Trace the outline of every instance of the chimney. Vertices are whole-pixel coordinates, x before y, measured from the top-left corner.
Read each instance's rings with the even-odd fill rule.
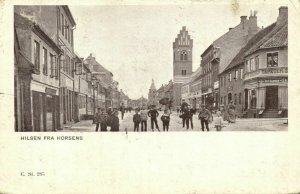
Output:
[[[279,15],[277,19],[277,24],[280,24],[287,21],[288,17],[288,7],[286,6],[281,6],[279,9]]]
[[[248,30],[249,38],[250,38],[256,33],[257,33],[258,30],[257,21],[256,11],[255,10],[253,15],[252,16],[252,12],[251,10],[251,15],[249,17],[249,25]]]
[[[233,29],[234,28],[229,28],[229,31]]]
[[[242,23],[247,19],[247,16],[240,16],[241,20],[241,24]]]

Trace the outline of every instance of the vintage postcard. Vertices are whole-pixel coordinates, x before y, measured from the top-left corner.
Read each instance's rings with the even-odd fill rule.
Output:
[[[0,89],[2,126],[0,142],[0,193],[295,193],[300,192],[299,137],[297,118],[299,97],[298,74],[299,53],[300,1],[262,1],[214,0],[186,1],[128,1],[91,2],[75,1],[4,1],[0,3],[1,30],[1,85]]]

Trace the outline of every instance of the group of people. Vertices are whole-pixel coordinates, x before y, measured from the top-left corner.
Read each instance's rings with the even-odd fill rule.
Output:
[[[109,131],[106,129],[109,127],[110,127],[110,131],[114,132],[118,132],[119,130],[119,125],[118,110],[113,110],[112,112],[109,108],[109,111],[106,112],[103,108],[98,108],[98,110],[96,113],[94,117],[94,121],[96,124],[96,132],[98,132],[100,126],[100,131],[103,132]]]
[[[213,118],[212,110],[209,110],[205,105],[201,105],[198,115],[198,119],[200,120],[201,126],[202,131],[209,131],[209,124],[214,120],[214,124],[217,131],[221,131],[224,126],[224,121],[228,121],[228,123],[234,123],[236,118],[235,111],[235,107],[231,101],[228,106],[220,105],[220,111],[217,111],[215,118]],[[104,109],[98,108],[96,115],[95,113],[96,132],[98,131],[100,126],[100,131],[107,131],[107,128],[110,127],[110,131],[119,131],[119,124],[118,111],[120,111],[122,120],[123,120],[126,110],[122,104],[119,110],[108,110],[107,113]],[[135,113],[132,120],[133,120],[134,132],[138,132],[141,125],[141,131],[146,133],[147,129],[147,125],[148,117],[150,118],[152,131],[154,131],[154,127],[159,131],[158,121],[159,113],[153,105],[149,111],[144,107],[140,109],[135,109]],[[179,116],[182,120],[182,128],[186,127],[187,131],[191,127],[193,130],[193,116],[197,111],[189,106],[183,99],[179,112]],[[160,118],[162,122],[163,130],[168,132],[170,123],[170,117],[171,113],[170,109],[166,108]]]
[[[139,126],[141,123],[141,130],[142,132],[146,132],[147,130],[147,123],[148,117],[150,117],[151,123],[151,128],[153,132],[154,130],[154,125],[157,130],[160,131],[157,120],[159,114],[155,107],[153,105],[149,111],[147,111],[144,106],[141,110],[137,109],[135,110],[135,114],[133,115],[134,131],[137,132],[139,131]],[[168,131],[169,127],[170,119],[170,115],[171,113],[169,109],[165,109],[164,112],[164,113],[161,117],[162,122],[163,126],[163,131]]]
[[[185,125],[187,130],[188,130],[190,125],[192,130],[193,128],[193,115],[196,114],[196,109],[191,109],[190,105],[188,105],[183,99],[180,110],[180,116],[178,117],[182,118],[182,126],[184,129]],[[204,125],[206,129],[208,131],[209,131],[209,127],[208,123],[212,120],[212,113],[204,106],[206,105],[201,105],[201,107],[199,111],[198,117],[201,123],[201,128],[203,132],[204,130]]]

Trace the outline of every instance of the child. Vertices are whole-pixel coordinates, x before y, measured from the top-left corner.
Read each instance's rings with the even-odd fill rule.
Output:
[[[161,118],[163,125],[163,131],[166,131],[164,130],[168,131],[170,120],[170,114],[168,110],[166,109],[165,108],[164,113],[161,117]]]
[[[135,112],[136,113],[133,117],[134,127],[134,132],[137,131],[138,133],[139,129],[139,124],[141,121],[141,117],[138,113],[138,109],[136,109]]]
[[[223,125],[222,120],[221,112],[219,110],[216,115],[215,122],[215,127],[217,131],[221,131],[222,129],[222,123]]]

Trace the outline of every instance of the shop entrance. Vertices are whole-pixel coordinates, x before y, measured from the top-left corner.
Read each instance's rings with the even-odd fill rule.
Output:
[[[267,86],[266,89],[266,109],[278,109],[278,86]]]

